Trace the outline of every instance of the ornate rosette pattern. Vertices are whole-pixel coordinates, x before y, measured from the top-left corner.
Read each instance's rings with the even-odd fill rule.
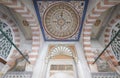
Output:
[[[52,5],[48,8],[46,10],[44,14],[43,21],[43,25],[47,33],[51,36],[57,39],[65,39],[73,36],[78,31],[79,27],[79,16],[76,10],[72,7],[71,6],[70,4],[59,2],[60,3],[56,3]]]

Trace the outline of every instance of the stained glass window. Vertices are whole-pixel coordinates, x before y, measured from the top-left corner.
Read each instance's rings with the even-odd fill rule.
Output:
[[[11,43],[7,40],[1,32],[0,33],[0,57],[4,58],[5,60],[7,58],[10,52],[12,47]],[[0,27],[6,34],[12,41],[13,39],[12,32],[9,26],[4,22],[0,20]]]

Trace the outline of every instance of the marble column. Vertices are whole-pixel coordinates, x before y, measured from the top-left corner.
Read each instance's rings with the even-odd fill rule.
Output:
[[[77,69],[78,73],[78,77],[81,78],[93,78],[91,77],[91,73],[92,72],[88,71],[87,66],[86,68],[80,60],[78,60],[77,65],[78,71]]]

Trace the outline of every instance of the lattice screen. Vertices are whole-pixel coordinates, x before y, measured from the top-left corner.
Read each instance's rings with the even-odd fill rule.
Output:
[[[1,32],[0,33],[0,57],[4,58],[5,60],[7,58],[11,50],[12,46],[10,42],[3,36]],[[4,22],[0,20],[0,27],[6,34],[12,41],[13,39],[12,32],[9,26]]]

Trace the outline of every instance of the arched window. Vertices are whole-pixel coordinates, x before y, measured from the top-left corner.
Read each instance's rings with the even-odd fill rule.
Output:
[[[119,62],[120,60],[120,32],[119,34],[111,44],[112,49],[114,54]],[[113,39],[113,38],[116,34],[118,31],[119,29],[120,31],[120,23],[118,23],[112,28],[111,35],[111,39]]]
[[[12,48],[12,47],[11,43],[7,40],[1,32],[0,33],[0,57],[4,59],[7,59],[8,56]],[[1,20],[0,21],[0,27],[13,42],[13,38],[12,31],[10,28],[11,27],[7,25],[9,24],[7,24]]]

